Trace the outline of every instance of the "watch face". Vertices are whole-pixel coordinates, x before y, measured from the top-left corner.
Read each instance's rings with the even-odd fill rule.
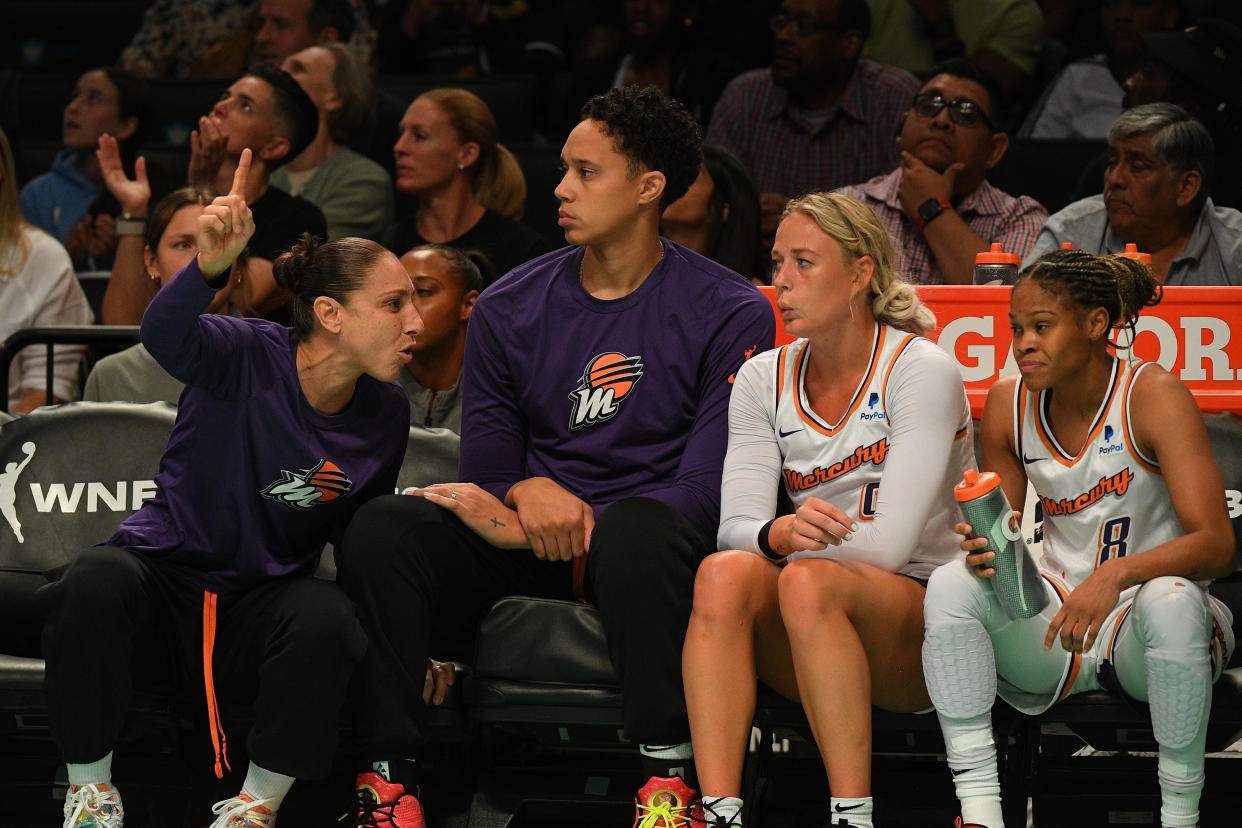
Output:
[[[925,222],[929,221],[939,215],[944,209],[938,200],[934,199],[929,199],[918,207],[918,212],[920,216]]]

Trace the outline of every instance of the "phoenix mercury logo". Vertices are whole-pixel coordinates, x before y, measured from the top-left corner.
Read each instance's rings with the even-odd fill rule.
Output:
[[[587,363],[578,386],[569,396],[573,403],[569,426],[572,431],[610,420],[619,410],[619,403],[628,396],[643,375],[642,359],[638,356],[628,357],[618,352],[606,352],[596,356]]]
[[[295,473],[287,470],[281,470],[281,479],[272,483],[260,492],[262,496],[285,504],[292,507],[305,510],[320,502],[332,501],[348,493],[354,484],[336,464],[322,459],[315,467]]]

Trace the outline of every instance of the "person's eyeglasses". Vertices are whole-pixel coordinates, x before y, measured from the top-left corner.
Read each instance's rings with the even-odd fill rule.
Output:
[[[807,37],[822,32],[833,31],[837,29],[837,24],[820,22],[806,17],[792,17],[783,13],[779,13],[769,17],[769,26],[773,34],[777,34],[792,24],[794,33],[797,37]]]
[[[919,115],[930,119],[936,117],[942,109],[948,107],[950,119],[958,125],[969,127],[982,121],[990,132],[997,132],[996,128],[979,104],[963,97],[949,102],[939,92],[925,92],[917,95],[914,101],[913,110]]]

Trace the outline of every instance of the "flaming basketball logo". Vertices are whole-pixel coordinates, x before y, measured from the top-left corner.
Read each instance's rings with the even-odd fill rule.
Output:
[[[349,492],[353,484],[345,473],[333,462],[322,459],[315,467],[296,473],[284,469],[281,473],[281,479],[274,482],[261,491],[260,495],[299,509],[308,509],[316,503],[334,500]]]
[[[643,374],[641,357],[628,357],[618,352],[606,352],[598,355],[588,362],[578,386],[569,396],[573,403],[569,427],[571,431],[609,420],[619,411],[619,402],[629,395]]]

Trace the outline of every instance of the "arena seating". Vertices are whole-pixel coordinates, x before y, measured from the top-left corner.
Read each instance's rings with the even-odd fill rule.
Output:
[[[45,326],[18,330],[0,344],[0,376],[7,376],[12,362],[19,351],[28,346],[46,346],[49,356],[47,362],[49,374],[54,366],[50,357],[56,347],[64,345],[86,345],[87,350],[79,370],[79,387],[83,386],[90,368],[98,358],[130,346],[139,341],[138,326],[65,325],[61,326]],[[0,411],[7,410],[7,398],[0,400]],[[53,385],[49,376],[47,387]]]

